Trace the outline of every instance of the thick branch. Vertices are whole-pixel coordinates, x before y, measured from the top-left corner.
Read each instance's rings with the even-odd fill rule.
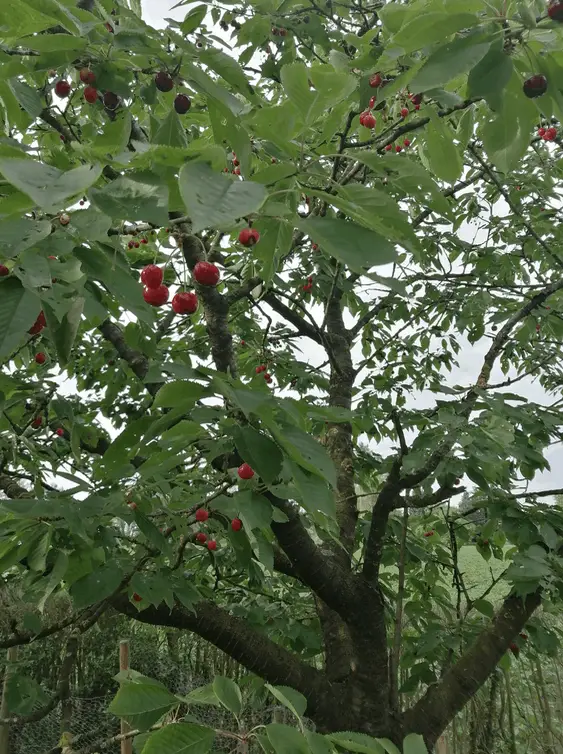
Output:
[[[251,626],[247,621],[231,615],[225,610],[210,602],[204,601],[197,603],[191,611],[178,604],[171,610],[165,605],[157,607],[151,606],[139,612],[132,604],[125,594],[111,600],[114,608],[131,618],[150,625],[166,626],[194,632],[226,653],[248,669],[273,684],[288,685],[304,694],[307,698],[310,706],[309,713],[321,704],[322,696],[327,690],[324,674],[303,662],[295,655],[277,644]]]
[[[323,346],[323,341],[321,333],[289,307],[279,300],[273,292],[269,292],[263,297],[267,304],[286,320],[292,324],[297,329],[300,334],[313,340]]]
[[[508,597],[493,621],[480,635],[454,666],[449,669],[439,683],[431,685],[423,696],[403,717],[404,730],[421,733],[430,749],[448,724],[485,682],[507,650],[510,643],[523,628],[533,613],[541,603],[541,595],[539,590],[523,599],[514,595]]]

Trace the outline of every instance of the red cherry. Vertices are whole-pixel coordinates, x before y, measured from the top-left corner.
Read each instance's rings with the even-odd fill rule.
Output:
[[[554,141],[557,137],[557,130],[555,127],[551,127],[549,128],[548,128],[545,135],[545,139],[548,141]]]
[[[32,425],[34,428],[38,428],[42,426],[43,420],[44,419],[40,416],[38,416],[33,420]]]
[[[387,146],[386,144],[385,151],[391,151],[393,147],[393,145],[392,144],[388,144]]]
[[[234,167],[238,167],[240,164],[240,163],[238,159],[234,158],[233,161],[233,165]]]
[[[248,463],[243,463],[238,469],[237,473],[239,477],[244,480],[248,480],[252,478],[255,473]]]
[[[169,296],[169,288],[165,285],[161,285],[157,288],[143,288],[143,297],[146,303],[156,307],[159,307],[167,303]]]
[[[217,542],[214,540],[210,540],[207,542],[207,546],[208,550],[213,551],[215,551],[217,548]]]
[[[373,129],[376,124],[376,119],[370,111],[367,110],[360,114],[360,124],[365,127],[369,129]]]
[[[63,437],[64,435],[64,429],[62,428],[57,428],[56,433],[59,437]]]
[[[207,538],[207,536],[204,532],[200,532],[196,534],[196,541],[197,541],[202,544],[206,542]]]
[[[133,600],[136,602],[141,602],[143,598],[137,593],[134,593],[133,596]]]
[[[400,145],[396,145],[395,147],[395,151],[398,153],[402,151],[402,147]]]
[[[198,307],[198,300],[196,294],[189,292],[182,292],[175,295],[172,300],[172,309],[177,314],[191,314],[195,313]]]
[[[246,344],[245,340],[241,340],[240,343],[241,346],[245,346]]]
[[[255,368],[256,375],[266,371],[266,366],[264,365],[260,365]]]
[[[400,114],[402,118],[406,118],[408,116],[409,112],[408,107],[407,109],[406,107],[401,109]]]
[[[420,110],[420,105],[418,104],[417,103],[414,107],[415,110],[418,111]]]
[[[267,384],[269,384],[272,382],[272,378],[270,374],[269,373],[265,373],[264,375],[264,379]]]
[[[520,648],[513,641],[509,646],[510,651],[514,654],[515,657],[519,657],[518,656],[520,652]]]
[[[422,535],[426,538],[433,536],[435,532],[433,531],[435,530],[431,530],[426,532]]]
[[[243,525],[241,520],[238,518],[234,518],[231,522],[231,527],[234,532],[237,532],[241,530]]]
[[[148,288],[158,288],[161,286],[163,279],[163,269],[151,263],[143,269],[140,276],[141,282]]]
[[[193,269],[193,275],[195,279],[199,284],[209,286],[216,286],[220,279],[220,272],[216,265],[206,261],[201,261],[196,263]]]
[[[529,98],[536,98],[542,95],[547,91],[548,85],[546,77],[540,74],[538,74],[531,77],[524,82],[523,87],[524,94]]]
[[[134,247],[134,243],[133,241],[129,241],[128,244],[128,248],[131,249]]]
[[[383,80],[380,74],[379,73],[375,73],[370,77],[369,82],[369,86],[372,88],[377,88],[381,86]]]
[[[540,127],[537,132],[538,134],[541,138],[545,137],[546,131],[546,129],[542,127]]]
[[[61,79],[55,83],[55,92],[57,96],[61,98],[65,98],[69,96],[71,90],[71,86],[69,82],[64,79]]]
[[[409,139],[405,139],[403,142],[403,143],[406,149],[407,148],[411,145],[411,141]]]
[[[135,248],[139,248],[140,246],[139,242],[135,241],[133,244]]]
[[[0,277],[8,276],[10,273],[9,268],[4,265],[0,265]]]
[[[195,517],[196,521],[200,522],[204,522],[208,520],[209,516],[209,514],[207,510],[203,508],[199,508],[195,513]]]
[[[47,358],[45,353],[43,352],[39,352],[35,355],[35,359],[36,363],[41,365],[45,363],[46,359]]]
[[[319,247],[318,248],[318,244],[313,243],[312,245],[312,249],[313,251],[317,251]]]
[[[84,98],[88,103],[93,104],[97,102],[98,97],[98,93],[95,88],[91,86],[87,86],[84,90]]]
[[[118,95],[110,91],[106,91],[103,96],[104,107],[109,110],[116,110],[120,103],[120,99]]]
[[[412,94],[414,95],[410,95],[410,99],[414,106],[418,108],[419,108],[423,98],[423,94]]]
[[[528,635],[525,633],[523,632],[519,634],[519,637],[526,641],[528,640]]]
[[[136,510],[138,506],[137,505],[135,502],[130,502],[129,501],[128,506],[131,510]]]
[[[161,71],[155,75],[155,84],[158,90],[162,92],[168,92],[172,90],[174,86],[174,82],[167,72]]]
[[[148,240],[146,238],[142,238],[141,241],[142,244],[148,244]]]
[[[46,325],[45,316],[43,311],[41,311],[36,320],[33,326],[28,330],[29,334],[34,335],[40,333]]]
[[[243,228],[239,234],[238,239],[241,244],[246,247],[252,246],[254,243],[254,239],[251,228]]]
[[[376,103],[376,97],[374,96],[372,96],[369,101],[368,107],[372,110]]]
[[[232,172],[236,175],[239,176],[241,175],[241,171],[239,167],[236,167],[234,171]]]
[[[92,85],[95,83],[96,79],[94,72],[87,68],[82,68],[79,75],[81,82],[88,85]]]
[[[177,113],[182,115],[188,112],[191,106],[191,100],[187,95],[183,94],[178,94],[174,100],[174,108]]]
[[[563,22],[563,3],[559,2],[554,2],[556,3],[551,4],[548,10],[548,15],[551,20],[559,22]]]

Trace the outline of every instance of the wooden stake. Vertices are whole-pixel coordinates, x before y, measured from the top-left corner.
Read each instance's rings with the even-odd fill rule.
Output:
[[[8,718],[8,696],[7,692],[9,679],[13,672],[12,664],[16,662],[18,655],[18,647],[14,646],[7,649],[7,662],[4,677],[2,693],[2,701],[0,707],[0,719]],[[9,738],[10,732],[10,725],[0,725],[0,754],[10,754]]]
[[[120,671],[125,671],[129,670],[129,640],[121,640],[120,643],[119,659],[120,663]],[[128,738],[121,741],[121,754],[133,754],[133,738]],[[123,719],[121,722],[121,733],[126,734],[131,730],[128,724]]]

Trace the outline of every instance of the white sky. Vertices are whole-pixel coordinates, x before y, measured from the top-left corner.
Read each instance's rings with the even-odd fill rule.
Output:
[[[475,382],[481,363],[490,343],[486,338],[473,345],[466,342],[458,357],[459,367],[451,375],[447,375],[445,382],[450,386],[457,384],[469,385]],[[191,7],[197,4],[197,1],[170,11],[170,7],[176,3],[160,0],[142,0],[144,19],[154,27],[165,27],[165,18],[183,19]],[[547,457],[552,467],[551,471],[538,476],[530,485],[530,489],[546,489],[563,487],[563,464],[559,467],[556,459],[561,457],[561,447],[557,445],[548,450]],[[537,403],[550,403],[553,399],[547,396],[541,387],[528,379],[516,384],[512,390]],[[310,364],[319,364],[325,361],[324,351],[317,345],[309,341],[306,346]],[[434,406],[435,396],[430,393],[424,393],[416,396],[417,407],[425,407]],[[501,381],[506,378],[497,367],[490,379],[493,382]],[[461,235],[472,241],[474,230],[467,226],[461,230]],[[376,449],[383,454],[389,451],[390,446],[383,444]],[[379,268],[378,273],[387,274]]]

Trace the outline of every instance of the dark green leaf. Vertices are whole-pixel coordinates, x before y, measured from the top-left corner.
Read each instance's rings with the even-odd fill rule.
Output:
[[[142,750],[142,754],[206,754],[211,751],[215,737],[215,732],[210,728],[192,723],[173,723],[165,726],[160,730],[151,734]]]
[[[22,341],[38,316],[40,309],[39,299],[32,293],[24,288],[18,279],[11,277],[0,279],[0,359],[10,355]]]
[[[239,718],[242,710],[242,697],[240,689],[236,683],[229,678],[222,676],[215,676],[213,683],[213,689],[217,697],[223,706],[228,710],[236,717]]]
[[[166,689],[159,685],[154,685],[147,683],[125,683],[121,687],[109,706],[108,711],[125,720],[133,728],[146,731],[171,709],[179,704],[179,699]]]

